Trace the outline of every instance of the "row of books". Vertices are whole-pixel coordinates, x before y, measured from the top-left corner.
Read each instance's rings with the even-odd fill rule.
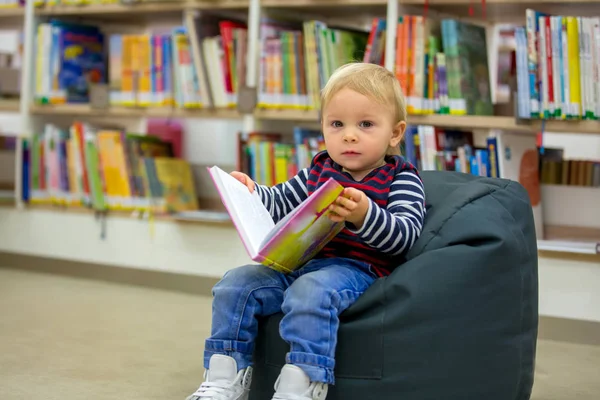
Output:
[[[486,33],[483,27],[452,19],[426,19],[421,16],[404,15],[399,17],[398,25],[388,28],[396,30],[395,56],[394,71],[406,94],[408,113],[413,114],[493,115],[488,67]],[[373,21],[366,52],[362,61],[383,65],[385,57],[386,20],[378,18]]]
[[[0,203],[8,201],[14,201],[15,195],[15,181],[16,171],[15,171],[17,140],[15,136],[9,136],[0,134]]]
[[[505,135],[501,132],[486,138],[485,146],[475,146],[473,132],[443,129],[431,126],[419,125],[412,125],[407,128],[401,147],[401,152],[407,160],[421,170],[455,171],[489,177],[505,177],[518,180],[520,164],[500,156],[502,150],[508,148],[516,153],[516,161],[527,150],[536,150],[535,137],[526,137],[524,141],[514,135]],[[260,184],[272,185],[289,180],[300,170],[309,166],[312,159],[318,152],[326,148],[320,131],[296,127],[292,138],[276,133],[254,132],[246,136],[238,134],[238,169],[245,171]]]
[[[43,132],[24,141],[23,168],[23,199],[30,204],[47,204],[77,207],[88,207],[95,210],[150,211],[157,213],[171,213],[198,209],[198,204],[190,163],[174,156],[172,144],[155,136],[127,133],[121,130],[110,130],[98,128],[81,122],[76,122],[66,130],[51,124],[45,125]]]
[[[437,128],[432,126],[419,125],[407,127],[401,150],[407,159],[420,170],[454,171],[488,177],[501,177],[500,166],[498,155],[498,138],[494,136],[486,138],[486,147],[475,146],[472,132]]]
[[[248,135],[238,134],[238,154],[237,169],[245,172],[258,183],[271,186],[288,180],[295,176],[299,170],[310,166],[312,158],[320,151],[326,148],[320,131],[303,128],[295,126],[292,140],[287,140],[284,135],[276,133],[253,132]]]
[[[566,159],[560,160],[542,159],[541,172],[541,183],[574,186],[600,187],[600,161],[588,160]]]
[[[521,118],[566,119],[598,119],[600,115],[600,17],[564,16],[551,15],[531,9],[526,9],[526,26],[516,28],[515,33],[517,46],[516,51],[518,113]]]
[[[222,18],[213,13],[204,12],[197,15],[186,13],[184,26],[156,34],[132,35],[111,34],[108,38],[96,27],[55,21],[39,24],[37,39],[37,58],[36,97],[41,103],[88,102],[90,83],[109,84],[111,104],[123,106],[175,106],[183,108],[212,107],[236,107],[239,89],[245,87],[247,42],[247,28],[244,21]],[[437,21],[407,14],[392,28],[397,30],[395,73],[406,93],[409,114],[439,113],[485,115],[492,114],[484,28],[449,19]],[[258,108],[319,109],[319,93],[335,69],[348,62],[359,61],[384,64],[386,19],[374,18],[370,33],[330,26],[316,20],[292,22],[263,18],[260,24],[259,68],[257,94]]]

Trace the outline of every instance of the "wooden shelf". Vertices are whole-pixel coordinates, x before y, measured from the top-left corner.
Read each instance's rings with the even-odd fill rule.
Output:
[[[24,7],[0,7],[0,18],[24,17]]]
[[[530,8],[553,15],[600,15],[600,3],[596,0],[487,0],[485,19],[482,14],[482,5],[480,1],[466,0],[399,0],[399,14],[408,13],[422,13],[424,7],[427,2],[431,17],[451,17],[485,24],[493,22],[520,22],[525,25],[525,9]],[[294,8],[308,11],[315,10],[339,10],[340,6],[346,11],[351,13],[356,10],[363,11],[368,14],[378,14],[385,15],[387,0],[382,0],[261,0],[261,6],[267,8]],[[470,15],[470,7],[474,9],[474,15]]]
[[[106,109],[92,109],[88,104],[65,104],[61,105],[31,105],[31,114],[48,116],[99,117],[132,118],[152,117],[163,118],[169,117],[176,118],[197,118],[238,119],[243,116],[235,109],[198,109],[158,108],[114,107]],[[440,127],[460,129],[497,129],[534,134],[540,132],[542,125],[542,120],[533,120],[520,122],[509,116],[463,116],[441,115],[408,115],[408,123],[414,125],[431,125]],[[257,119],[268,120],[280,120],[301,123],[319,123],[317,110],[271,109],[258,109],[253,113]],[[600,134],[600,121],[558,121],[548,120],[545,125],[545,132],[557,132],[587,134]],[[0,101],[0,109],[13,110],[18,111],[18,103],[6,103],[5,109]]]
[[[561,240],[538,240],[538,250],[548,252],[569,253],[593,255],[600,255],[600,243],[592,242],[585,242]]]
[[[36,9],[36,15],[58,16],[81,15],[105,16],[126,14],[129,16],[134,16],[180,12],[187,9],[241,9],[249,7],[249,0],[216,0],[176,1],[147,1],[129,4],[94,4],[43,6]]]
[[[531,0],[527,1],[511,0],[486,0],[486,15],[483,19],[480,2],[469,0],[427,0],[428,6],[432,17],[438,16],[443,17],[450,16],[462,19],[477,21],[481,23],[500,22],[525,22],[525,10],[529,8],[555,15],[600,15],[600,3],[596,0]],[[175,14],[187,9],[211,10],[228,9],[244,9],[249,7],[249,0],[183,0],[168,1],[164,0],[127,4],[94,4],[43,6],[37,7],[35,13],[41,16],[72,16],[91,15],[96,16],[137,18],[145,16],[165,14]],[[339,15],[339,10],[342,6],[346,14],[385,15],[387,0],[261,0],[261,7],[268,9],[301,9],[306,12],[317,11],[323,17]],[[421,11],[426,4],[426,0],[399,0],[399,13],[416,13]],[[10,8],[0,8],[0,18],[25,15],[23,7],[12,7]],[[469,15],[471,6],[474,10],[474,16]]]
[[[520,122],[513,117],[507,116],[463,116],[441,115],[409,115],[407,119],[409,124],[416,125],[431,125],[441,127],[460,129],[500,129],[519,132],[530,133],[538,133],[542,127],[542,120],[533,120]],[[261,109],[256,111],[254,115],[259,119],[272,120],[283,120],[301,122],[318,122],[318,112],[313,110],[307,111],[288,109]],[[600,134],[600,121],[551,121],[546,121],[545,128],[545,132],[557,132],[591,134]]]
[[[283,120],[288,121],[307,122],[311,122],[318,123],[319,121],[318,111],[314,110],[306,110],[284,109],[255,109],[254,116],[259,119],[270,120]]]
[[[20,103],[18,99],[0,99],[0,112],[19,112],[20,110]]]
[[[462,116],[440,115],[409,115],[408,120],[409,124],[430,125],[452,128],[465,129],[500,129],[510,131],[536,133],[540,132],[542,128],[542,120],[525,120],[519,121],[513,117],[507,116]],[[557,132],[587,134],[600,134],[600,121],[585,120],[579,121],[569,121],[547,120],[544,127],[545,132]]]
[[[113,107],[106,109],[94,109],[86,104],[65,104],[63,105],[32,105],[30,109],[31,113],[37,115],[51,116],[56,115],[80,117],[104,117],[127,118],[140,118],[144,117],[167,118],[204,118],[227,119],[237,119],[242,117],[236,109],[186,109],[170,108],[166,107],[162,108]]]

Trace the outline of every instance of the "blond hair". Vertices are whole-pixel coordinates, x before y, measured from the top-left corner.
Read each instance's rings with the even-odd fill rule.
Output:
[[[336,69],[321,92],[321,114],[334,95],[343,89],[349,89],[361,94],[372,99],[382,105],[390,107],[394,117],[394,125],[402,121],[406,121],[407,114],[406,109],[406,101],[400,85],[394,74],[383,67],[375,64],[358,62],[356,63],[348,63]],[[400,154],[398,147],[389,147],[387,154]]]

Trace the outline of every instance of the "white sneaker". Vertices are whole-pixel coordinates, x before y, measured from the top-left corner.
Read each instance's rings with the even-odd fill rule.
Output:
[[[272,400],[325,400],[328,390],[328,385],[320,382],[310,382],[310,379],[302,369],[292,364],[286,364],[283,368],[275,384],[275,394]]]
[[[216,354],[210,357],[209,368],[204,375],[205,380],[197,390],[185,400],[248,400],[251,380],[252,367],[237,371],[237,363],[232,357]]]

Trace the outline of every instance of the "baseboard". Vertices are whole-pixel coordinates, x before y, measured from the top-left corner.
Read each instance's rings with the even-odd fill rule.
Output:
[[[35,272],[57,274],[67,276],[105,281],[114,283],[134,285],[201,295],[211,296],[212,287],[217,283],[217,278],[196,275],[158,271],[81,262],[69,260],[34,256],[12,253],[0,252],[0,267],[24,270]]]
[[[67,260],[10,253],[0,252],[0,267],[17,269],[105,281],[114,283],[134,285],[201,295],[210,296],[212,288],[219,279],[187,274],[104,265]],[[541,339],[600,346],[600,322],[544,316],[540,316],[538,337]]]
[[[580,320],[563,318],[546,316],[540,316],[539,323],[538,338],[540,339],[557,341],[589,345],[600,346],[600,322],[594,321]]]

